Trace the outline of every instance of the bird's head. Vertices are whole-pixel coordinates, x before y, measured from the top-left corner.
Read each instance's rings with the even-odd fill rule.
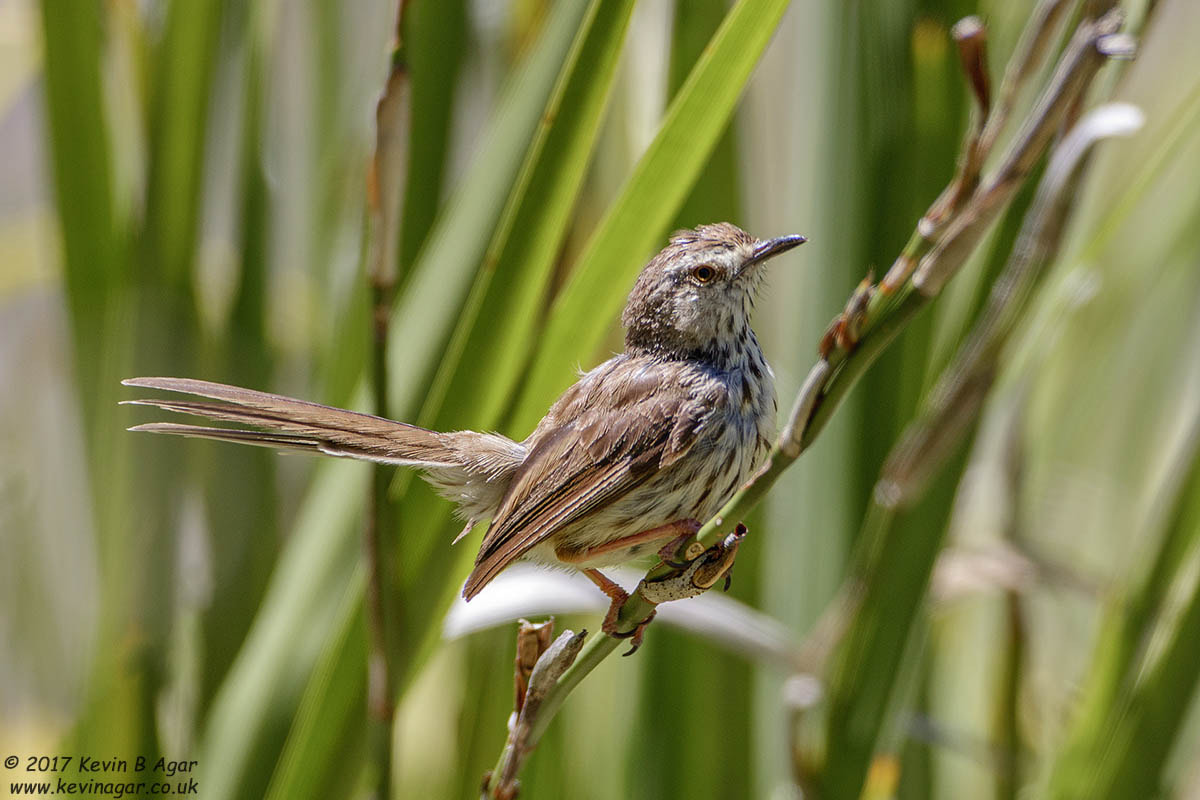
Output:
[[[763,280],[763,262],[806,241],[804,236],[793,235],[760,241],[731,223],[717,223],[675,233],[667,246],[643,268],[628,299],[621,321],[626,329],[626,350],[633,352],[661,353],[668,356],[725,358],[737,350],[750,334],[749,317],[757,291]]]

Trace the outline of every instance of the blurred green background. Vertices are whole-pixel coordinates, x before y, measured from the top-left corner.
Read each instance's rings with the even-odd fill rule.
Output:
[[[148,415],[116,404],[137,395],[118,384],[132,375],[190,375],[364,409],[371,349],[366,178],[396,11],[394,2],[0,0],[0,753],[195,757],[202,797],[362,797],[376,782],[367,743],[362,531],[369,467],[125,433]],[[966,13],[983,16],[996,80],[1031,10],[1031,0],[905,0],[885,3],[793,2],[703,0],[411,1],[404,24],[410,107],[389,356],[390,416],[443,429],[497,429],[520,439],[571,376],[619,347],[617,312],[637,270],[674,228],[727,219],[762,237],[803,232],[811,243],[776,263],[756,319],[786,409],[816,355],[816,340],[868,268],[886,269],[950,175],[971,108],[948,28]],[[896,521],[901,535],[946,534],[927,594],[895,600],[920,605],[880,727],[862,734],[876,752],[865,782],[869,797],[1200,797],[1200,632],[1200,49],[1200,7],[1192,0],[1125,3],[1140,57],[1102,70],[1091,98],[1136,103],[1147,122],[1134,137],[1101,144],[1078,193],[1062,250],[1018,327],[979,425],[921,504]],[[722,637],[744,619],[724,605],[689,630],[656,622],[636,658],[608,660],[572,695],[524,773],[523,798],[798,797],[796,763],[842,757],[811,743],[823,723],[796,717],[800,681],[783,665],[834,597],[846,573],[883,458],[972,324],[1018,227],[1027,191],[962,273],[873,368],[822,435],[755,514],[730,596],[782,624],[783,660]],[[396,649],[394,797],[472,797],[500,751],[512,702],[513,624],[447,637],[442,626],[481,533],[451,549],[456,524],[424,483],[399,476],[391,486],[390,571]],[[536,573],[522,585],[551,611],[578,607]],[[559,627],[599,629],[595,612],[559,616]]]

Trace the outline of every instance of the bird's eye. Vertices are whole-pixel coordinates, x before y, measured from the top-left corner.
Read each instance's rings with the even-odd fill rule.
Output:
[[[711,282],[716,276],[716,271],[711,265],[701,265],[696,267],[692,271],[691,276],[696,283],[702,285]]]

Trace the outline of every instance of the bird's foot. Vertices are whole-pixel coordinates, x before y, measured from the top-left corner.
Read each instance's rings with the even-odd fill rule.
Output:
[[[654,610],[631,631],[622,631],[617,628],[620,611],[631,595],[620,586],[595,569],[583,570],[584,574],[598,586],[610,599],[610,606],[602,622],[601,630],[604,634],[617,639],[631,639],[631,648],[622,655],[629,656],[639,649],[643,641],[645,630],[656,615]]]
[[[616,626],[617,620],[623,601],[614,600],[602,624],[602,631],[607,635],[617,639],[630,639],[630,649],[621,655],[626,656],[633,655],[642,645],[646,628],[656,616],[657,610],[653,611],[631,631],[619,631]]]
[[[725,590],[729,588],[732,567],[740,544],[747,534],[746,526],[739,522],[734,531],[718,542],[705,550],[699,542],[693,541],[683,552],[683,561],[676,560],[679,556],[678,549],[699,530],[700,524],[690,520],[680,523],[686,530],[659,550],[659,556],[673,571],[662,577],[651,581],[643,580],[639,587],[642,597],[655,604],[698,596],[712,587],[721,579],[725,579]],[[653,611],[630,631],[623,631],[618,628],[620,613],[630,596],[622,587],[595,569],[581,570],[612,601],[600,627],[603,633],[614,638],[631,640],[631,647],[624,655],[631,655],[639,649],[644,639],[645,630],[657,613]]]
[[[694,548],[690,548],[684,555],[690,559],[680,564],[664,557],[664,562],[675,571],[651,582],[644,579],[639,589],[643,597],[656,604],[701,595],[725,577],[727,589],[732,567],[740,544],[747,534],[747,528],[740,522],[733,532],[726,536],[723,540],[693,556]],[[676,548],[683,542],[677,541],[672,543]],[[675,555],[668,551],[667,556]]]

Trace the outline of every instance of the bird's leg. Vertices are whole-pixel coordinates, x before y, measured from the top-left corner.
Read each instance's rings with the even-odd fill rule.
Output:
[[[555,556],[559,561],[570,564],[583,564],[607,553],[624,550],[636,545],[672,537],[659,551],[660,558],[678,572],[652,585],[654,592],[666,599],[679,599],[700,594],[729,572],[739,544],[747,529],[739,523],[737,532],[705,551],[697,542],[685,551],[683,562],[674,561],[677,549],[700,530],[702,524],[694,519],[682,519],[638,533],[618,538],[590,548],[555,547]],[[631,632],[619,632],[616,626],[620,610],[630,596],[624,589],[595,569],[582,569],[583,573],[610,598],[611,604],[602,624],[602,632],[615,638],[632,638],[632,648],[624,655],[630,655],[640,647],[646,627],[655,616],[654,611]]]
[[[666,544],[658,551],[659,558],[666,565],[679,570],[686,569],[688,565],[705,552],[703,546],[697,541],[693,541],[684,552],[682,561],[678,559],[678,549],[686,542],[692,539],[698,531],[699,527],[694,530],[688,530],[681,533]]]
[[[624,550],[634,546],[648,542],[655,542],[673,536],[672,540],[677,546],[700,530],[702,524],[694,519],[682,519],[644,531],[608,541],[597,546],[580,548],[558,547],[554,553],[559,561],[572,564],[582,564],[608,553]]]
[[[601,629],[603,633],[614,638],[631,638],[631,649],[623,655],[628,656],[635,652],[642,644],[645,629],[655,616],[657,611],[653,611],[631,631],[627,632],[618,631],[616,626],[621,608],[629,598],[629,593],[613,581],[595,569],[585,569],[581,571],[603,592],[611,599],[610,607],[604,618]]]

